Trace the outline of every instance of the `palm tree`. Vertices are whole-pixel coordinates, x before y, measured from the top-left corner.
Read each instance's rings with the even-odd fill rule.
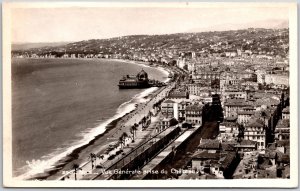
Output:
[[[142,126],[144,127],[145,126],[146,118],[147,117],[143,117],[142,120]]]
[[[129,135],[125,132],[124,131],[122,135],[121,138],[122,136],[124,147],[125,145],[125,141],[128,136]]]
[[[104,155],[102,153],[101,155],[99,154],[95,156],[102,160],[104,159]],[[101,163],[100,161],[98,166],[96,162],[96,168],[98,167],[102,167],[101,168],[103,167],[102,164],[103,166],[102,161]],[[99,165],[100,165],[101,166],[99,166]]]
[[[262,111],[261,115],[264,119],[264,123],[263,126],[265,129],[265,119],[267,116],[267,115],[265,111]]]
[[[131,133],[133,138],[132,142],[134,142],[135,137],[135,133],[137,129],[137,126],[135,125],[133,125],[130,130]]]
[[[121,148],[123,148],[124,142],[124,140],[122,136],[120,137],[119,138],[119,143],[121,146]]]
[[[243,125],[240,125],[239,128],[238,138],[238,142],[241,142],[243,137],[244,137],[244,129],[245,129]]]
[[[75,163],[74,165],[73,163],[73,168],[74,172],[75,180],[77,180],[77,174],[78,170],[82,170],[80,167],[79,169],[79,165]]]
[[[92,167],[92,171],[94,167],[94,161],[96,161],[96,154],[92,153],[90,153],[89,157],[91,161]]]

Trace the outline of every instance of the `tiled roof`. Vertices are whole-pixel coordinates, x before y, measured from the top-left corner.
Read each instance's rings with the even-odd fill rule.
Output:
[[[252,115],[255,113],[252,111],[238,111],[237,114],[240,115]]]
[[[168,99],[169,100],[166,100],[162,103],[176,103],[173,101]]]
[[[234,127],[238,126],[238,123],[234,122],[226,121],[221,123],[220,122],[220,127],[222,125],[226,127]]]
[[[227,169],[233,161],[235,159],[236,155],[235,153],[231,152],[227,152],[225,157],[221,162],[220,160],[221,166],[223,169]]]
[[[249,106],[249,103],[246,102],[242,99],[227,99],[224,104],[224,105],[229,106]]]
[[[231,116],[233,117],[228,117],[224,120],[229,121],[236,121],[237,119],[237,117],[235,116]]]
[[[202,110],[203,106],[204,105],[197,104],[194,104],[186,106],[186,110],[193,110],[194,111],[195,110],[200,111],[198,110]]]
[[[288,140],[280,140],[276,141],[277,145],[277,146],[281,147],[279,146],[289,146],[290,145],[290,141]]]
[[[283,109],[282,112],[283,113],[290,113],[290,109],[291,108],[287,107]]]
[[[267,106],[276,105],[280,103],[280,102],[279,100],[272,98],[264,97],[266,98],[263,98],[256,100],[255,104],[258,105],[269,105]]]
[[[285,154],[281,156],[278,158],[279,163],[280,162],[285,163],[285,164],[290,163],[290,156]]]
[[[221,146],[219,141],[217,140],[203,139],[199,145],[198,148],[201,149],[220,149],[220,145]]]
[[[249,127],[263,127],[264,126],[262,121],[258,119],[253,120],[249,121],[248,125],[247,123],[246,126]]]
[[[210,153],[207,151],[197,151],[193,154],[192,158],[195,159],[207,160],[210,159],[218,159],[220,158],[220,154],[218,153]]]
[[[276,128],[274,129],[278,130],[282,128],[289,128],[290,126],[290,120],[288,119],[281,119],[283,120],[279,120],[277,126],[276,124]]]
[[[252,145],[250,146],[255,145],[258,143],[256,141],[248,140],[243,140],[238,144],[243,145]]]
[[[232,144],[222,143],[221,146],[223,151],[234,151],[235,149],[233,145]]]

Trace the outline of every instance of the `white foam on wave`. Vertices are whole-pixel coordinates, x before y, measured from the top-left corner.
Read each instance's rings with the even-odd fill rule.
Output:
[[[97,136],[102,134],[106,131],[106,127],[113,121],[117,119],[134,110],[136,107],[135,105],[139,103],[143,103],[149,100],[144,98],[159,88],[153,87],[147,89],[140,93],[135,95],[132,99],[120,105],[117,110],[114,116],[106,120],[94,128],[89,128],[88,132],[84,131],[79,134],[82,138],[81,140],[69,147],[63,152],[58,152],[65,149],[57,149],[52,153],[48,155],[41,157],[41,159],[34,159],[31,161],[26,161],[26,165],[23,169],[25,168],[27,172],[19,176],[14,179],[23,180],[29,179],[38,174],[43,173],[47,170],[54,169],[57,162],[65,157],[70,154],[76,149],[87,144],[91,141]],[[44,159],[48,157],[50,159]]]

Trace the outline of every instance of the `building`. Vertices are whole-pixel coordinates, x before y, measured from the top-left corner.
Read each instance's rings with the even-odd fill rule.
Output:
[[[228,117],[237,117],[238,115],[238,111],[243,110],[244,107],[246,107],[250,106],[250,104],[244,100],[242,99],[227,99],[226,101],[225,99],[224,105],[225,115],[226,119]]]
[[[249,140],[241,140],[243,141],[239,142],[233,146],[238,150],[238,153],[242,154],[246,152],[250,152],[258,150],[257,149],[257,144],[259,144],[255,141]]]
[[[197,151],[193,154],[191,162],[192,164],[192,169],[194,169],[200,172],[200,174],[208,174],[220,179],[227,179],[232,178],[232,175],[239,161],[239,157],[238,157],[236,152],[226,152],[220,151],[212,153],[207,150],[202,150],[204,151]]]
[[[200,143],[197,148],[198,151],[204,151],[204,150],[209,152],[210,153],[215,153],[221,149],[221,142],[220,144],[219,140],[213,139],[202,139],[201,137],[200,142]]]
[[[192,75],[192,79],[196,79],[200,80],[198,79],[205,80],[211,80],[220,79],[220,72],[203,71],[202,71],[198,72],[194,72]]]
[[[265,75],[267,74],[265,70],[258,70],[255,72],[257,76],[257,83],[264,84],[265,82]]]
[[[254,111],[249,111],[241,110],[237,112],[237,118],[238,116],[237,120],[239,124],[244,125],[248,123],[251,118],[254,114]]]
[[[242,78],[237,72],[223,72],[222,74],[221,72],[220,79],[220,89],[225,89],[226,86],[237,86],[241,84]]]
[[[169,91],[168,98],[169,99],[180,100],[184,100],[189,99],[189,94],[188,90],[182,89],[176,89],[174,90],[170,92]]]
[[[190,104],[189,102],[182,101],[178,103],[178,119],[181,120],[185,120],[186,116],[186,106]]]
[[[283,109],[282,112],[282,119],[290,119],[290,109],[291,108],[287,107]]]
[[[161,112],[163,116],[167,118],[174,117],[174,107],[176,106],[174,101],[168,99],[164,101],[161,104]]]
[[[220,136],[223,137],[237,137],[239,133],[239,125],[235,122],[230,122],[227,121],[220,123],[219,128]]]
[[[250,81],[246,81],[241,83],[241,87],[245,89],[251,89],[252,88],[257,91],[259,86],[258,87],[258,83],[256,82]]]
[[[176,119],[174,118],[165,118],[161,120],[160,121],[160,129],[163,130],[172,126],[176,125],[178,123]]]
[[[195,95],[200,96],[202,93],[202,91],[201,91],[203,88],[201,84],[197,83],[192,83],[194,84],[189,84],[187,85],[188,89],[190,95]]]
[[[197,126],[201,126],[202,124],[202,110],[203,106],[204,105],[200,104],[195,103],[195,104],[188,105],[186,106],[185,115],[186,122],[191,123],[189,124],[193,124]]]
[[[176,64],[177,62],[177,67],[181,68],[182,70],[186,65],[186,63],[185,58],[178,58]]]
[[[275,133],[275,140],[284,141],[288,141],[290,138],[290,123],[289,119],[281,119],[283,120],[279,120],[275,128],[274,135]]]
[[[241,99],[246,100],[247,98],[247,93],[242,91],[226,91],[224,92],[223,93],[223,100],[230,99]]]
[[[228,57],[236,57],[237,56],[237,52],[225,52],[225,56]]]
[[[263,121],[259,119],[252,119],[249,123],[245,125],[244,134],[244,140],[249,140],[256,141],[257,143],[257,148],[260,150],[264,150],[266,146],[266,129]]]
[[[287,73],[287,75],[279,74],[266,74],[265,77],[265,83],[268,84],[282,85],[289,86],[289,77]]]

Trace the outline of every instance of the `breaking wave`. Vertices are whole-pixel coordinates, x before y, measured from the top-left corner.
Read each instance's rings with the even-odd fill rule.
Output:
[[[146,102],[150,99],[145,97],[152,93],[158,89],[157,87],[153,87],[147,89],[140,93],[135,95],[132,99],[128,101],[121,104],[118,108],[114,116],[102,122],[94,128],[90,128],[78,134],[79,140],[69,144],[64,148],[58,148],[50,154],[44,156],[39,159],[34,159],[30,161],[26,161],[26,165],[19,171],[26,172],[14,178],[20,180],[25,180],[34,177],[38,174],[42,174],[44,173],[47,177],[47,172],[57,169],[60,164],[58,162],[65,157],[69,155],[76,149],[88,144],[91,141],[96,138],[96,136],[103,134],[106,130],[108,125],[113,122],[113,121],[122,117],[135,109],[137,104]]]

